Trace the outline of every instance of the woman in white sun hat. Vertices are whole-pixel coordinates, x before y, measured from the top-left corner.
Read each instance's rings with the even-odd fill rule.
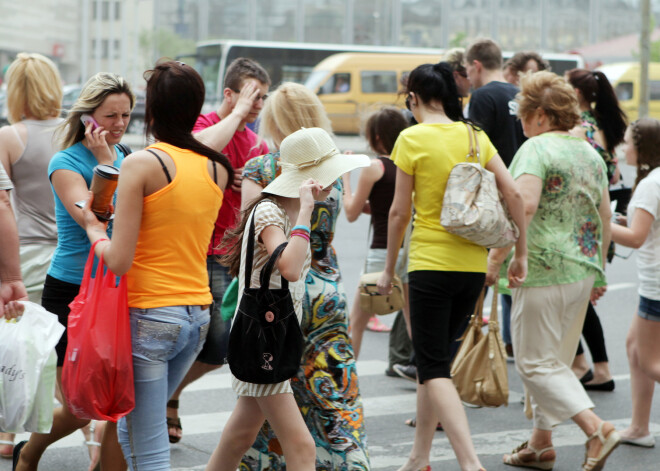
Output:
[[[262,190],[262,195],[248,206],[243,212],[241,221],[233,231],[227,231],[224,242],[228,250],[222,261],[239,280],[239,300],[243,295],[248,241],[245,232],[249,224],[254,220],[255,237],[252,258],[251,288],[259,287],[261,270],[277,247],[289,241],[275,265],[269,285],[272,290],[281,287],[281,276],[288,281],[295,311],[299,322],[302,316],[302,299],[305,292],[305,279],[311,260],[309,245],[309,226],[315,201],[322,201],[326,199],[335,181],[343,174],[357,168],[369,166],[370,160],[366,155],[341,155],[327,132],[320,128],[304,128],[284,138],[280,147],[280,163],[283,173]],[[239,398],[224,430],[220,442],[213,453],[206,470],[236,470],[244,453],[251,447],[265,419],[272,426],[282,446],[288,470],[315,470],[315,443],[307,428],[296,403],[288,380],[275,384],[254,384],[232,377],[232,386]]]

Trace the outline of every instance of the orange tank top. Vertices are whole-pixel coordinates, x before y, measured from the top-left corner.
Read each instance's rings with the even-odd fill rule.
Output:
[[[157,143],[148,147],[165,151],[173,160],[176,167],[176,173],[170,184],[143,199],[143,212],[133,264],[127,274],[128,292],[128,306],[136,308],[151,308],[182,305],[204,305],[212,303],[206,267],[206,256],[215,221],[223,199],[223,193],[212,180],[207,169],[208,158],[193,152],[164,143]]]

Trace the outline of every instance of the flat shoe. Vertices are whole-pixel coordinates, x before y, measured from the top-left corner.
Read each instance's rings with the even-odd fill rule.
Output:
[[[15,471],[17,467],[20,458],[20,454],[27,441],[22,441],[20,442],[14,446],[13,454],[13,458],[12,471]]]
[[[626,444],[631,445],[642,447],[651,448],[655,446],[655,437],[649,434],[643,437],[635,438],[627,438],[623,436],[620,436],[622,444]]]
[[[593,380],[594,376],[593,372],[590,368],[579,380],[583,385],[587,383],[592,380]]]
[[[504,464],[511,465],[509,466],[524,467],[545,470],[552,470],[555,463],[555,459],[547,460],[541,460],[540,458],[545,452],[555,450],[552,446],[545,448],[541,450],[537,450],[529,445],[527,441],[513,450],[511,455],[503,460]],[[533,452],[529,454],[521,454],[520,452],[526,448]]]
[[[600,424],[596,432],[588,438],[585,444],[586,449],[585,454],[585,461],[582,467],[583,471],[600,471],[603,467],[607,458],[620,443],[621,438],[614,428],[606,438],[603,434],[603,427],[606,422],[602,421]],[[588,457],[588,447],[591,440],[596,438],[601,441],[602,447],[598,457]]]
[[[615,384],[613,379],[602,383],[595,384],[591,383],[583,384],[584,389],[587,390],[612,392],[615,388]]]

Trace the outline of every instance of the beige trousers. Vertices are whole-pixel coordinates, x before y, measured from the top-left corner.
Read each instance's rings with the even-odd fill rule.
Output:
[[[584,410],[595,407],[576,376],[571,369],[580,337],[591,292],[595,277],[591,277],[574,283],[543,287],[524,287],[512,290],[511,330],[516,368],[526,388],[527,396],[531,404],[534,426],[541,430],[548,430]]]

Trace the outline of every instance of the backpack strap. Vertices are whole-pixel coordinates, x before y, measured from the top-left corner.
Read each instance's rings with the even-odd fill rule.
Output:
[[[123,154],[125,158],[126,157],[132,153],[132,149],[127,145],[120,143],[116,144],[116,145],[120,150]]]

